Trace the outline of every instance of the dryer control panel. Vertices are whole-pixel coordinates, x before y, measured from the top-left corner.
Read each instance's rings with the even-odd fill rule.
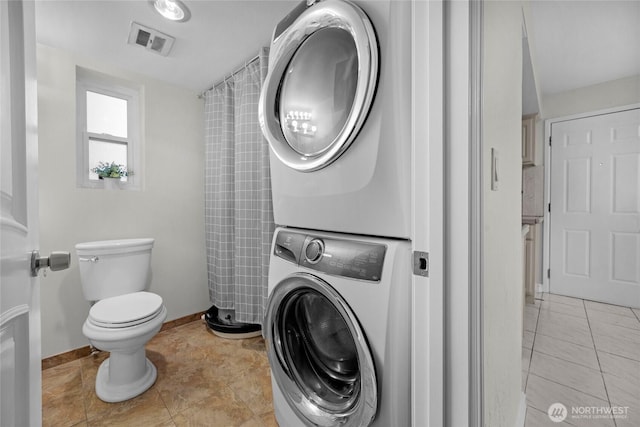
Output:
[[[280,230],[277,235],[274,251],[274,255],[300,266],[332,275],[377,282],[381,279],[386,249],[386,245],[332,237],[312,235],[285,230]]]

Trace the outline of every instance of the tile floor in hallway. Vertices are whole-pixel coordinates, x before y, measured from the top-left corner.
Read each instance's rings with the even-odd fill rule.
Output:
[[[525,427],[554,426],[640,427],[640,310],[549,294],[543,294],[542,299],[525,307],[525,329],[522,348],[523,380],[528,405]],[[568,410],[568,417],[561,423],[552,422],[547,413],[549,406],[557,402],[562,403]],[[627,407],[626,413],[615,419],[593,416],[589,419],[585,412],[606,410],[613,407]],[[572,414],[573,409],[585,413],[584,418]],[[625,409],[616,409],[623,413]]]
[[[203,322],[197,321],[158,333],[147,346],[147,356],[158,368],[158,379],[151,389],[140,396],[122,403],[104,403],[95,396],[95,375],[100,364],[109,353],[101,353],[43,370],[43,426],[217,426],[266,427],[277,426],[273,413],[269,366],[262,337],[243,340],[224,340],[208,332]]]

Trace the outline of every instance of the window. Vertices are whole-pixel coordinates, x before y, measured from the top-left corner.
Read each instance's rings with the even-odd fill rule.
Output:
[[[78,67],[76,71],[77,145],[77,186],[85,188],[104,188],[104,181],[92,170],[100,163],[115,163],[123,166],[134,174],[121,178],[120,183],[121,188],[132,189],[140,189],[142,181],[141,160],[142,145],[140,105],[141,89],[136,85],[99,73]]]

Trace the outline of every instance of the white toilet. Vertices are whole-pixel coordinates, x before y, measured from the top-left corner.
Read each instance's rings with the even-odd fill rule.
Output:
[[[154,384],[157,376],[157,369],[146,357],[144,345],[160,330],[167,315],[167,311],[160,296],[149,292],[144,291],[149,277],[151,253],[155,240],[151,238],[141,238],[80,243],[75,246],[77,255],[84,297],[93,304],[88,317],[83,326],[83,333],[93,346],[101,350],[110,352],[110,357],[103,362],[99,368],[96,379],[96,394],[102,400],[108,402],[118,402],[130,399],[144,392]]]

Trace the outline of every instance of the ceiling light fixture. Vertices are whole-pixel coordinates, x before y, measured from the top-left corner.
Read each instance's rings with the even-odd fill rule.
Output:
[[[153,6],[155,10],[159,13],[165,18],[174,21],[180,22],[184,22],[190,19],[191,15],[189,10],[184,3],[178,0],[150,0],[150,2]]]

